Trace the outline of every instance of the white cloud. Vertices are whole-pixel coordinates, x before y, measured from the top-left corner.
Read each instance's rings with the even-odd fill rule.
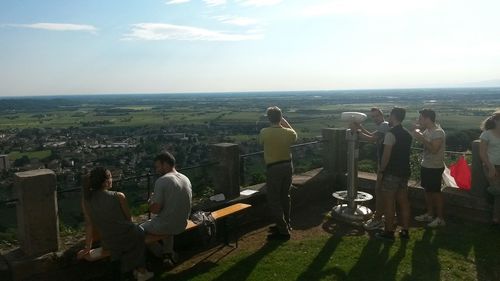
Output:
[[[226,4],[226,0],[202,0],[209,6],[217,6]]]
[[[282,0],[239,0],[238,2],[245,6],[256,6],[254,7],[269,6],[276,5],[282,2]]]
[[[312,17],[336,14],[352,14],[377,15],[398,14],[419,9],[431,7],[439,2],[434,0],[407,1],[395,0],[380,0],[376,1],[370,0],[351,0],[347,1],[343,0],[330,0],[332,1],[327,1],[307,7],[303,10],[303,15]]]
[[[64,23],[36,23],[32,24],[8,24],[8,26],[23,28],[39,29],[43,30],[58,31],[81,31],[94,33],[97,32],[97,28],[91,25],[74,24]]]
[[[250,32],[242,33],[232,33],[201,28],[196,27],[176,25],[163,23],[140,23],[132,25],[131,33],[125,34],[124,39],[127,40],[172,40],[195,41],[235,41],[258,40],[263,38],[263,34]]]
[[[190,0],[170,0],[165,3],[169,5],[174,4],[178,4],[190,2]]]
[[[247,26],[256,25],[260,24],[260,21],[256,19],[252,18],[245,17],[231,16],[216,16],[215,19],[223,23],[240,26]]]

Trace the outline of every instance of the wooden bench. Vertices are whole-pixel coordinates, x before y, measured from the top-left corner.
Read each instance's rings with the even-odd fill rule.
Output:
[[[237,203],[227,207],[211,212],[214,219],[215,220],[223,219],[230,216],[241,212],[246,209],[251,207],[251,205],[242,203]],[[90,250],[87,254],[83,256],[83,260],[84,259],[91,262],[103,259],[110,256],[110,252],[101,247]],[[145,238],[145,243],[149,244],[163,239],[167,237],[164,235],[157,235],[147,234]],[[187,224],[185,231],[189,231],[194,229],[199,226],[192,221],[188,219]],[[227,233],[225,233],[226,237],[226,244],[227,242]],[[236,245],[237,245],[238,240],[237,238]]]

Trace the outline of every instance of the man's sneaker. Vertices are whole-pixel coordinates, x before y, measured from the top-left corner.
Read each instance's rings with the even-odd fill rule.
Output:
[[[409,231],[406,229],[402,229],[399,231],[399,235],[400,239],[407,239],[411,238],[409,236]]]
[[[145,272],[140,272],[136,270],[134,270],[134,276],[137,281],[145,281],[150,279],[154,277],[154,273],[146,270]]]
[[[433,216],[430,215],[426,213],[415,217],[415,220],[421,222],[432,222],[434,220]]]
[[[426,226],[433,228],[442,227],[446,225],[445,221],[443,219],[437,218],[435,219]]]
[[[175,265],[179,263],[179,257],[178,253],[174,252],[172,253],[168,253],[164,254],[164,256],[163,263],[169,265],[170,267],[174,267]]]
[[[383,232],[376,233],[375,236],[377,239],[386,240],[384,241],[394,242],[395,238],[394,236],[394,232],[392,231],[381,231]]]
[[[367,230],[374,230],[379,229],[384,227],[384,223],[382,219],[378,219],[372,218],[367,221],[367,222],[363,224],[363,227]]]

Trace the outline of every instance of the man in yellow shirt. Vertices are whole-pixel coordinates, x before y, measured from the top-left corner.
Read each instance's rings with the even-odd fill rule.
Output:
[[[290,147],[297,139],[297,135],[295,131],[287,121],[282,116],[282,111],[276,106],[267,108],[267,116],[271,124],[270,126],[261,130],[259,138],[260,144],[264,145],[264,158],[267,169],[266,174],[267,198],[271,213],[276,225],[270,228],[271,232],[266,239],[270,240],[290,240],[290,190],[292,179],[293,168]]]

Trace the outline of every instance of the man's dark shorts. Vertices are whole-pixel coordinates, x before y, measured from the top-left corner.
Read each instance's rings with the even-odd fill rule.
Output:
[[[427,192],[441,192],[442,175],[444,171],[444,168],[429,168],[421,167],[421,185],[425,190]]]

